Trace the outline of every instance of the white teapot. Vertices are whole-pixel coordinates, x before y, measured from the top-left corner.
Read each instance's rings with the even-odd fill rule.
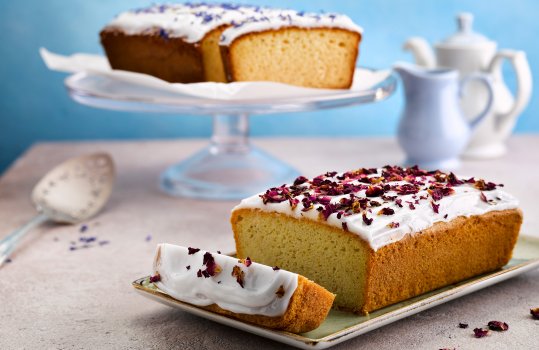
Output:
[[[458,69],[462,78],[473,73],[486,73],[491,75],[494,94],[493,107],[491,111],[481,122],[475,130],[463,156],[475,158],[491,158],[503,155],[506,151],[505,141],[511,133],[519,115],[528,104],[532,89],[532,78],[530,68],[524,51],[506,50],[497,51],[497,43],[488,39],[472,30],[473,15],[468,13],[462,13],[457,16],[459,30],[456,34],[435,45],[436,56],[426,41],[422,38],[414,37],[407,40],[404,45],[404,49],[412,51],[418,65],[430,68],[440,67]],[[466,91],[461,100],[461,107],[467,117],[471,119],[486,107],[489,94],[484,85],[477,82],[472,82],[466,86]],[[502,63],[505,58],[510,61],[515,70],[517,81],[517,89],[516,96],[512,95],[504,82],[502,74]]]

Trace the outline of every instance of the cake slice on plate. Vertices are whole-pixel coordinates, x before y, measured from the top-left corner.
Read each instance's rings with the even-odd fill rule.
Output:
[[[334,305],[338,308],[364,314],[383,307],[465,279],[501,268],[510,260],[522,221],[522,213],[515,198],[502,190],[500,185],[477,178],[459,178],[452,173],[386,166],[378,169],[359,169],[342,173],[329,172],[311,179],[299,177],[292,184],[270,189],[264,193],[243,200],[232,212],[231,221],[236,241],[237,253],[240,258],[248,256],[263,264],[277,265],[311,279],[337,295]]]
[[[159,244],[154,262],[154,274],[150,280],[162,291],[174,298],[220,314],[267,327],[298,333],[308,332],[318,327],[327,316],[335,296],[323,288],[302,276],[276,267],[272,267],[253,262],[249,258],[239,259],[217,253],[212,253],[198,249],[166,244]]]

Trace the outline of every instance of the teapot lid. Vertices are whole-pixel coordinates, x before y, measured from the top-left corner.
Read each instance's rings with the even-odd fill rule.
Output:
[[[449,37],[436,45],[439,47],[452,48],[461,47],[472,48],[476,47],[478,48],[483,47],[486,45],[495,45],[495,43],[486,37],[481,34],[474,32],[472,28],[474,16],[470,13],[461,13],[457,15],[458,32]]]

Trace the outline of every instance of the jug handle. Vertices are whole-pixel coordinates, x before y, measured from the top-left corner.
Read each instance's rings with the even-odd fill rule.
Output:
[[[530,99],[532,90],[532,77],[530,68],[524,51],[507,50],[500,50],[492,60],[489,66],[488,71],[496,77],[503,79],[501,75],[501,65],[504,59],[508,59],[512,65],[516,75],[517,81],[517,90],[513,105],[507,112],[498,114],[496,122],[497,128],[499,130],[504,129],[502,134],[509,133],[516,121],[516,117],[522,112],[527,105]]]
[[[491,77],[489,75],[480,73],[474,73],[467,76],[461,80],[459,94],[462,99],[463,96],[464,86],[468,83],[473,80],[479,81],[483,83],[487,89],[488,95],[487,103],[483,111],[470,121],[470,125],[473,130],[481,121],[484,117],[490,113],[493,107],[493,94],[494,96],[492,81]]]

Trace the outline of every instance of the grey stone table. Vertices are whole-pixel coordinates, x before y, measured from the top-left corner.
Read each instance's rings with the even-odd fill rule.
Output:
[[[33,185],[52,166],[71,156],[97,151],[111,152],[117,164],[118,178],[111,200],[102,214],[86,223],[87,231],[80,233],[80,226],[43,226],[33,232],[14,255],[11,262],[0,269],[0,349],[262,349],[285,348],[281,344],[208,321],[148,300],[135,293],[130,282],[151,272],[151,263],[156,243],[165,242],[202,247],[212,250],[233,251],[234,245],[227,217],[235,202],[210,202],[168,197],[159,191],[157,181],[159,173],[168,166],[189,155],[205,144],[203,140],[183,141],[67,143],[44,143],[36,145],[18,159],[0,180],[0,236],[7,234],[35,214],[28,198]],[[530,306],[539,307],[539,271],[536,270],[389,325],[341,344],[335,349],[432,349],[447,348],[470,349],[539,349],[539,323],[529,316]],[[328,170],[344,170],[361,166],[376,166],[402,162],[403,156],[394,139],[258,139],[255,143],[300,169],[305,175],[313,176]],[[526,216],[522,233],[539,236],[539,135],[517,136],[509,141],[509,152],[505,157],[490,161],[464,162],[460,173],[476,175],[504,183],[507,190],[520,198]],[[468,322],[471,328],[482,326],[492,319],[502,320],[510,325],[509,331],[480,339],[473,338],[471,329],[458,329],[458,322]],[[71,243],[82,237],[95,236],[103,245],[92,242],[89,248],[70,250]]]

